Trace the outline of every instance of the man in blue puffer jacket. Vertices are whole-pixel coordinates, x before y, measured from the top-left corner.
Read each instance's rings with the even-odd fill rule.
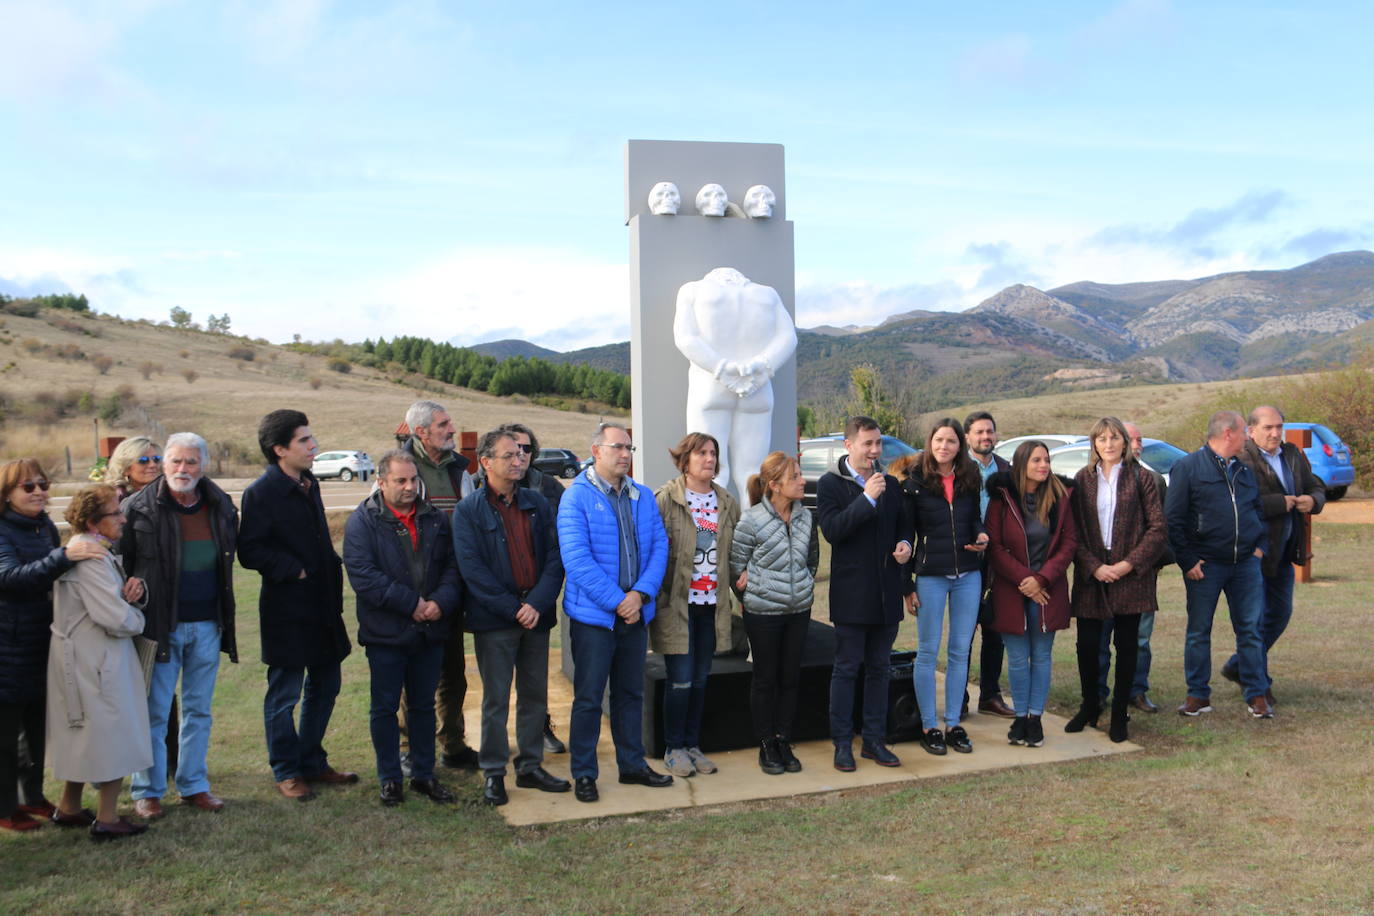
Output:
[[[594,464],[575,479],[561,501],[558,516],[558,536],[566,578],[564,609],[570,619],[569,636],[574,665],[574,700],[570,732],[571,769],[578,801],[598,801],[596,749],[600,734],[601,702],[609,679],[611,727],[621,783],[660,787],[672,784],[672,777],[652,771],[645,761],[641,719],[647,631],[666,566],[668,547],[666,533],[652,491],[628,477],[633,447],[628,431],[620,424],[601,423],[592,441]]]
[[[1171,469],[1165,509],[1169,540],[1180,569],[1184,571],[1188,618],[1184,662],[1188,696],[1177,712],[1190,718],[1210,711],[1211,627],[1219,597],[1225,593],[1235,634],[1240,677],[1251,716],[1270,719],[1273,715],[1265,697],[1264,658],[1259,626],[1263,605],[1263,584],[1260,558],[1267,533],[1262,517],[1258,484],[1251,470],[1237,458],[1246,442],[1244,420],[1238,413],[1223,410],[1210,417],[1205,446],[1177,461]]]

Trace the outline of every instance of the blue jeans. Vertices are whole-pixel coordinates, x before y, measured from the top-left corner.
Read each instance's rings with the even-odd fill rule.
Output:
[[[364,647],[371,674],[370,730],[379,782],[399,781],[403,778],[400,762],[400,730],[397,716],[403,687],[406,695],[406,717],[411,726],[410,755],[413,779],[433,779],[435,759],[435,695],[445,651],[443,642],[412,649],[372,645]]]
[[[322,743],[341,684],[340,664],[334,664],[304,667],[267,667],[268,688],[264,698],[264,718],[269,761],[277,782],[292,778],[310,778],[327,771],[328,761]],[[299,699],[301,707],[298,729],[295,721],[294,710]]]
[[[978,617],[982,585],[981,574],[975,572],[953,579],[942,576],[918,576],[915,584],[920,604],[917,618],[918,650],[913,670],[913,683],[922,718],[922,728],[927,730],[939,727],[936,703],[935,672],[947,604],[950,624],[946,651],[947,655],[944,711],[947,728],[958,726],[967,680],[969,656],[973,633]]]
[[[706,688],[716,644],[715,627],[716,605],[690,605],[688,625],[689,652],[663,655],[665,670],[665,685],[663,701],[663,716],[666,750],[698,747]]]
[[[148,699],[153,765],[132,775],[131,794],[134,799],[163,797],[167,789],[167,760],[166,737],[169,713],[179,676],[181,681],[178,759],[175,785],[182,798],[210,790],[207,761],[212,721],[211,704],[219,668],[221,644],[220,628],[217,621],[197,621],[179,624],[170,632],[167,644],[169,661],[156,663],[153,668]]]
[[[1264,606],[1259,626],[1263,649],[1263,680],[1266,690],[1271,689],[1273,681],[1269,674],[1267,663],[1268,652],[1286,629],[1292,617],[1295,570],[1291,563],[1283,562],[1279,571],[1274,577],[1263,576],[1264,590]],[[1238,656],[1233,654],[1227,664],[1239,665]]]
[[[1026,630],[1024,634],[1002,634],[1008,657],[1008,676],[1013,698],[1013,707],[1018,715],[1040,716],[1047,701],[1052,671],[1052,651],[1055,638],[1055,631],[1041,632],[1041,607],[1033,600],[1025,600]]]
[[[1200,580],[1185,579],[1188,621],[1185,642],[1184,667],[1189,696],[1210,699],[1211,651],[1211,632],[1216,608],[1221,595],[1225,593],[1235,637],[1239,670],[1244,696],[1247,701],[1263,694],[1269,688],[1266,681],[1263,644],[1260,634],[1260,620],[1263,610],[1263,580],[1259,558],[1251,556],[1236,564],[1207,561],[1202,566],[1204,577]]]
[[[1150,643],[1155,622],[1155,612],[1147,612],[1140,615],[1137,643],[1137,660],[1135,674],[1129,699],[1146,694],[1149,689],[1149,672],[1152,659],[1152,652]],[[1110,698],[1110,689],[1108,681],[1111,663],[1111,648],[1114,629],[1114,618],[1103,620],[1103,630],[1099,648],[1099,674],[1098,685],[1100,698],[1104,704]]]
[[[574,697],[569,736],[572,775],[574,779],[599,777],[597,747],[600,736],[602,700],[608,685],[610,690],[610,724],[618,768],[621,773],[635,773],[646,767],[642,730],[644,667],[647,644],[647,630],[642,618],[634,624],[627,624],[617,616],[613,630],[570,620],[569,635],[574,665]]]

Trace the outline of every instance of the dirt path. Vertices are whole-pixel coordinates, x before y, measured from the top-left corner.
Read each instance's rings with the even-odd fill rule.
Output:
[[[1317,523],[1324,522],[1355,524],[1374,524],[1374,498],[1353,498],[1348,496],[1336,502],[1328,502],[1321,513],[1313,518]]]

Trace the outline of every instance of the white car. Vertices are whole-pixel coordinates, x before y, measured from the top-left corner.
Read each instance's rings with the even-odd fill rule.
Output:
[[[320,453],[316,457],[312,469],[315,476],[320,479],[336,477],[346,482],[358,477],[365,481],[376,472],[374,466],[366,452],[353,450],[334,450]]]
[[[1165,441],[1144,437],[1140,463],[1162,474],[1167,484],[1171,469],[1176,461],[1185,456],[1187,452]],[[1050,453],[1052,469],[1055,473],[1072,478],[1079,470],[1087,465],[1090,459],[1090,444],[1085,437],[1083,441],[1051,448]]]
[[[1086,441],[1087,437],[1080,434],[1046,434],[1042,435],[1026,435],[1014,437],[1003,441],[994,448],[994,454],[1010,462],[1016,449],[1022,442],[1030,440],[1038,440],[1045,444],[1048,449],[1053,450],[1062,445]]]

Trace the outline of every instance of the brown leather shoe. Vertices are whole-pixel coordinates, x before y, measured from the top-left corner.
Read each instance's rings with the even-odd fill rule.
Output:
[[[214,796],[208,790],[187,796],[183,796],[180,800],[180,805],[193,807],[199,810],[210,812],[218,812],[224,808],[226,802]]]
[[[307,782],[332,785],[356,784],[359,780],[358,773],[337,771],[330,767],[319,773],[307,778]]]
[[[1208,713],[1214,711],[1209,700],[1190,696],[1188,696],[1183,704],[1177,708],[1177,712],[1181,715],[1192,717],[1196,717],[1203,713]]]
[[[133,811],[135,816],[149,821],[161,818],[165,814],[159,798],[151,797],[134,800]]]
[[[56,806],[45,798],[41,798],[39,803],[32,805],[22,804],[18,806],[18,811],[22,812],[29,815],[36,820],[46,820],[50,819],[56,810]]]
[[[1153,703],[1147,695],[1142,693],[1132,698],[1130,702],[1131,706],[1143,712],[1154,714],[1159,712],[1159,708],[1157,704]]]
[[[26,831],[38,829],[42,826],[41,822],[24,812],[16,810],[8,817],[0,819],[0,829],[16,831]]]
[[[1017,718],[1014,710],[1006,704],[1003,698],[999,693],[986,697],[980,697],[978,708],[979,713],[986,713],[1005,718]]]
[[[293,777],[276,783],[278,791],[285,797],[302,802],[306,802],[315,799],[316,795],[306,782],[299,778]]]
[[[1271,689],[1266,691],[1265,697],[1272,711],[1277,705],[1277,701]]]
[[[1264,695],[1259,695],[1247,701],[1247,705],[1251,716],[1255,718],[1274,718],[1274,713],[1267,700]]]

